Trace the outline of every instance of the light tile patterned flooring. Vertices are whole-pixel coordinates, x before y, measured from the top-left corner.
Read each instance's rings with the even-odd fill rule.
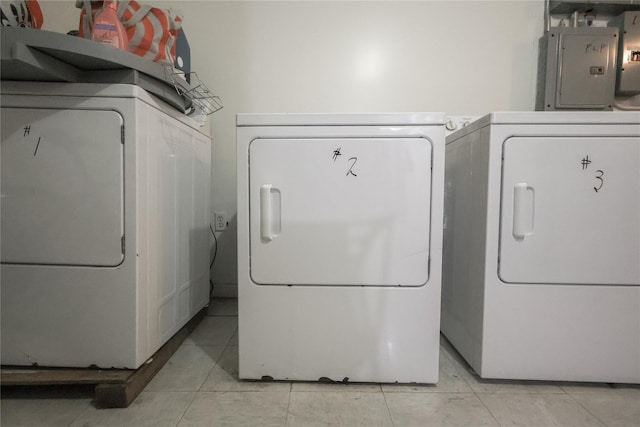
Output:
[[[61,426],[85,427],[102,426],[132,427],[159,426],[292,426],[462,426],[466,427],[495,426],[640,427],[640,386],[522,381],[487,381],[479,379],[445,339],[441,343],[439,385],[331,384],[293,382],[246,382],[238,379],[237,301],[233,299],[213,299],[207,316],[128,409],[96,409],[92,403],[92,389],[79,387],[7,389],[3,391],[0,407],[0,426],[5,427],[21,426],[38,427]]]

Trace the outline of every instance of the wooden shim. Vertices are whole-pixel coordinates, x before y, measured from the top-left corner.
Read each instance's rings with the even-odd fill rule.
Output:
[[[43,368],[11,368],[3,367],[0,376],[0,381],[3,386],[30,385],[54,385],[77,384],[118,383],[126,381],[129,376],[131,376],[134,370],[115,370],[109,369],[105,370],[95,369]]]
[[[148,360],[136,370],[100,369],[39,368],[2,367],[0,371],[0,383],[4,386],[64,385],[79,384],[96,384],[95,391],[95,401],[97,406],[101,408],[124,408],[129,406],[151,380],[159,371],[206,315],[207,309],[206,306],[188,322]]]
[[[159,350],[148,360],[121,384],[105,383],[97,385],[95,389],[96,403],[98,407],[105,408],[121,408],[128,407],[142,391],[144,388],[164,365],[180,346],[206,314],[206,308],[202,310],[180,330]]]

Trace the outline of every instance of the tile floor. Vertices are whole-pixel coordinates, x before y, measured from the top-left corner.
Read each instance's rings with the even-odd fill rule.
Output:
[[[597,384],[510,381],[484,381],[477,377],[445,339],[441,342],[440,381],[437,386],[422,385],[334,384],[273,382],[269,383],[238,381],[237,301],[232,299],[213,299],[208,315],[128,409],[96,409],[92,404],[92,387],[26,388],[3,389],[0,404],[0,426],[5,427],[22,426],[37,427],[60,426],[86,427],[93,426],[141,427],[148,426],[348,426],[495,426],[640,427],[640,386]]]

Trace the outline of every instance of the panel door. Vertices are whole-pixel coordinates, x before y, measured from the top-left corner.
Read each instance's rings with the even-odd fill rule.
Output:
[[[123,238],[124,230],[122,117],[115,111],[2,108],[1,167],[1,225],[2,229],[1,256],[4,263],[98,266],[117,266],[123,258]]]
[[[513,137],[506,141],[503,148],[503,163],[499,277],[505,282],[522,283],[640,285],[640,161],[640,137]]]
[[[572,106],[599,105],[606,108],[614,86],[615,72],[614,68],[617,45],[617,39],[609,35],[561,34],[561,61],[559,73],[560,80],[558,91],[559,106]],[[590,90],[585,90],[586,86]]]
[[[250,229],[251,277],[255,283],[281,285],[387,286],[423,286],[429,279],[430,198],[431,194],[431,142],[424,138],[346,138],[342,139],[257,139],[250,144]]]

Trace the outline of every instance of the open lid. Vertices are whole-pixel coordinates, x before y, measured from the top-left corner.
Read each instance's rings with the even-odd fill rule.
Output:
[[[152,93],[183,113],[191,102],[177,92],[179,87],[182,93],[188,93],[192,86],[181,78],[172,78],[173,69],[124,51],[83,38],[60,33],[24,28],[1,27],[1,59],[0,72],[3,80],[45,82],[90,83],[118,83],[135,84]]]

